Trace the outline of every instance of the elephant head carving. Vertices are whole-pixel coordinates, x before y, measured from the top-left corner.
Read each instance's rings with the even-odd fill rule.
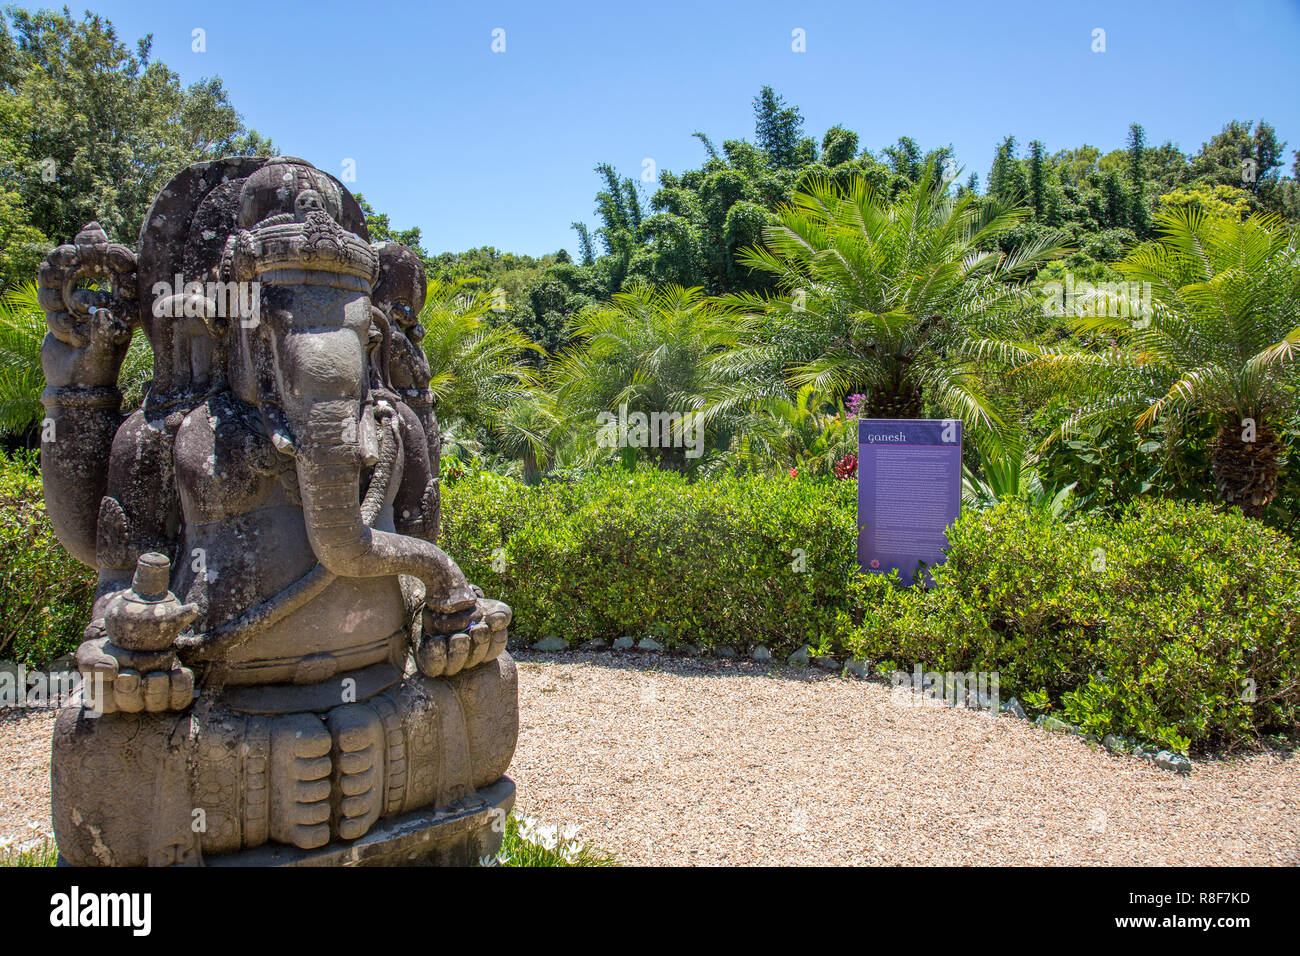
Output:
[[[405,574],[424,581],[428,606],[446,614],[470,607],[476,598],[456,563],[429,541],[372,528],[362,517],[361,474],[396,455],[401,442],[396,410],[381,392],[371,391],[369,343],[376,317],[370,296],[380,265],[372,245],[339,222],[343,205],[338,185],[329,177],[300,160],[280,159],[268,162],[245,180],[239,199],[239,231],[229,238],[221,267],[223,280],[257,285],[257,314],[227,323],[230,385],[239,397],[261,409],[267,430],[279,452],[294,459],[309,542],[320,564],[337,576],[370,577]]]

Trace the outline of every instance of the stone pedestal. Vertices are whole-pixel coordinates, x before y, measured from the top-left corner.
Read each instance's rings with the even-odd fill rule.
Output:
[[[352,842],[335,842],[315,850],[301,850],[281,844],[268,844],[256,849],[213,858],[206,865],[221,867],[256,866],[469,866],[497,853],[503,842],[505,821],[515,802],[515,784],[507,777],[502,777],[495,784],[480,790],[460,808],[428,809],[381,821],[364,836]]]

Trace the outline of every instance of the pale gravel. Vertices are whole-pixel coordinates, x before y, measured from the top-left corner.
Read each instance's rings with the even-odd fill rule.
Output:
[[[510,771],[518,786],[518,810],[548,823],[580,823],[580,838],[630,864],[1300,865],[1300,761],[1266,753],[1228,760],[1197,761],[1195,774],[1183,777],[1005,717],[956,709],[908,706],[887,685],[808,670],[742,661],[695,660],[643,654],[521,654],[519,658],[521,724],[518,750]],[[50,711],[0,712],[0,844],[49,832],[48,750],[53,717]]]

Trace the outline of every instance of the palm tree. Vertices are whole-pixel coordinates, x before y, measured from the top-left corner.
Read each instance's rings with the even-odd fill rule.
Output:
[[[509,457],[523,461],[523,479],[528,485],[539,482],[542,473],[553,461],[563,428],[563,424],[557,410],[554,396],[542,388],[531,388],[523,395],[519,396],[497,417],[493,428],[499,449]]]
[[[508,323],[495,324],[488,319],[494,304],[490,294],[468,288],[465,282],[428,282],[426,300],[418,319],[426,331],[420,344],[428,358],[431,376],[430,388],[438,402],[438,416],[445,429],[461,421],[471,432],[478,427],[493,429],[514,402],[530,400],[536,389],[535,371],[521,360],[528,351],[542,353],[541,348]]]
[[[41,346],[46,334],[46,324],[34,282],[10,286],[0,298],[0,436],[26,436],[35,431],[45,415],[40,396],[45,384],[41,361]],[[131,343],[119,374],[119,386],[124,394],[123,408],[128,411],[139,406],[152,375],[152,352],[143,334],[137,334]]]
[[[856,419],[829,409],[821,396],[808,384],[799,389],[793,400],[779,395],[759,398],[733,439],[732,454],[739,463],[758,469],[775,466],[784,469],[795,467],[811,475],[830,475],[841,460],[857,451]]]
[[[747,314],[744,342],[723,364],[734,375],[770,391],[774,375],[784,375],[793,386],[813,385],[834,400],[853,392],[865,393],[862,417],[891,418],[919,417],[928,402],[944,414],[962,418],[974,438],[994,437],[1003,426],[1002,412],[980,383],[987,362],[1029,358],[1013,341],[1027,336],[1029,318],[1041,313],[1041,304],[1021,282],[1065,250],[1055,234],[1046,234],[1006,255],[995,244],[1030,214],[991,197],[948,196],[948,184],[930,163],[917,181],[891,202],[858,177],[842,188],[825,179],[811,181],[763,232],[764,246],[744,251],[739,260],[752,269],[775,275],[783,294],[769,298],[744,293],[726,299]]]
[[[662,466],[681,471],[688,467],[685,425],[693,422],[718,382],[713,360],[736,343],[735,326],[727,310],[706,297],[702,289],[669,285],[656,289],[633,283],[607,301],[587,308],[570,323],[575,344],[552,363],[551,381],[564,419],[589,441],[595,440],[601,414],[618,415],[624,405],[628,414],[675,415],[678,424],[666,448],[660,433],[643,454]],[[628,448],[628,458],[642,453]]]
[[[1258,215],[1242,220],[1186,206],[1156,216],[1157,238],[1133,250],[1116,268],[1139,286],[1139,302],[1149,300],[1137,315],[1079,315],[1071,323],[1080,339],[1064,348],[1042,349],[1037,363],[1070,376],[1082,404],[1055,434],[1067,435],[1084,422],[1117,413],[1134,414],[1139,430],[1165,420],[1177,430],[1193,416],[1206,415],[1219,427],[1210,447],[1211,469],[1220,501],[1258,519],[1277,492],[1280,444],[1276,428],[1293,402],[1297,382],[1295,360],[1300,344],[1300,264],[1295,233],[1278,216]],[[1107,297],[1098,292],[1080,299],[1084,306]],[[1088,308],[1089,312],[1124,312],[1130,310]]]
[[[0,299],[0,435],[10,436],[25,434],[43,418],[44,410],[39,397],[45,385],[40,358],[40,347],[47,330],[44,315],[38,303],[35,283],[28,283],[9,287]]]

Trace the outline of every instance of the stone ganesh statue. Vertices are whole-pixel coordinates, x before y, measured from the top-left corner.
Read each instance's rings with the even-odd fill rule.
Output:
[[[336,179],[295,158],[237,158],[191,165],[163,188],[145,218],[137,253],[108,239],[96,223],[50,254],[40,271],[39,292],[50,330],[42,351],[46,380],[42,472],[48,511],[63,546],[99,574],[91,622],[76,656],[86,692],[59,712],[53,744],[53,818],[61,857],[78,865],[159,865],[202,862],[469,862],[496,849],[514,788],[505,776],[518,737],[515,665],[504,651],[510,608],[482,596],[436,543],[439,527],[439,434],[417,316],[425,298],[423,266],[410,250],[392,243],[370,244],[360,206]],[[122,419],[117,375],[137,326],[154,350],[154,373],[141,409]]]

